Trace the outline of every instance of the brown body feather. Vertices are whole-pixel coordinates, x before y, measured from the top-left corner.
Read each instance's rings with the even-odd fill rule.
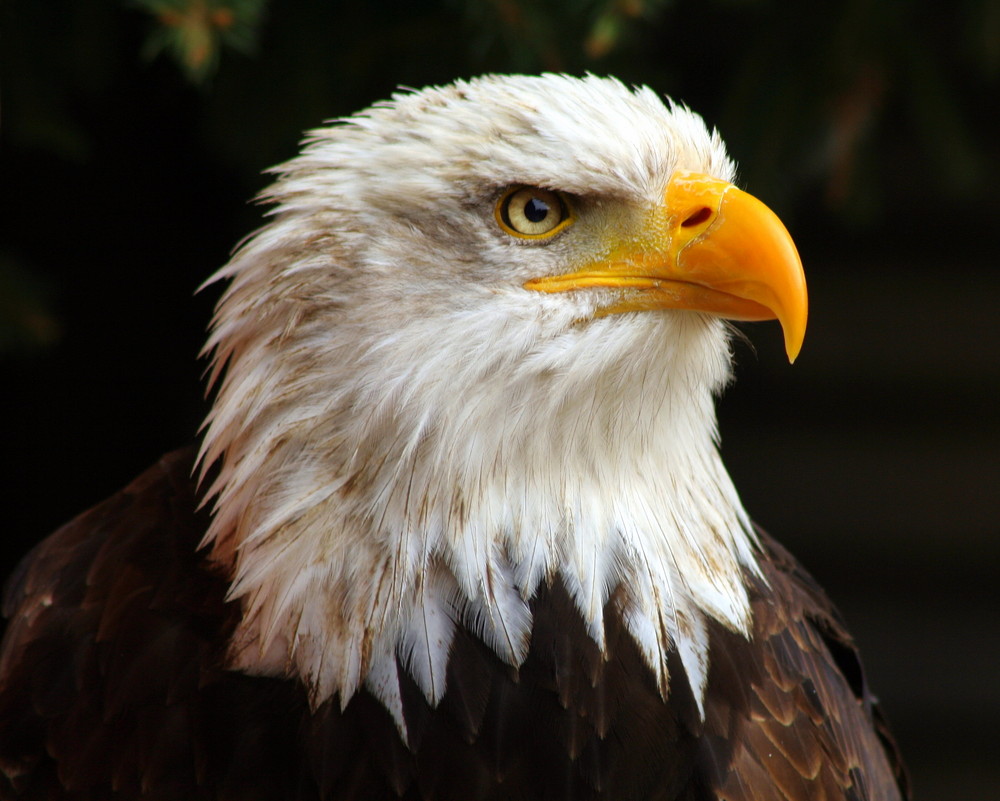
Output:
[[[56,532],[26,558],[8,586],[4,612],[9,620],[0,663],[0,799],[331,799],[559,799],[783,801],[890,801],[907,796],[899,758],[865,684],[851,639],[821,590],[782,548],[762,534],[764,582],[752,580],[753,636],[749,641],[716,625],[711,630],[711,665],[702,718],[675,653],[670,660],[670,696],[664,703],[638,650],[622,624],[614,594],[606,607],[607,656],[602,656],[561,584],[544,587],[533,600],[534,625],[530,653],[519,671],[506,665],[475,637],[461,632],[452,647],[446,694],[437,708],[430,708],[416,684],[404,683],[403,701],[410,742],[404,745],[388,712],[367,692],[357,694],[342,713],[334,701],[311,713],[304,688],[296,681],[247,676],[224,669],[225,646],[240,609],[223,601],[228,583],[196,549],[208,523],[208,513],[198,511],[190,451],[168,455],[124,490]]]

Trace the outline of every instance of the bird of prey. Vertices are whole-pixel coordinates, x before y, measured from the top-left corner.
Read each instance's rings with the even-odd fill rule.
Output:
[[[734,186],[734,167],[720,138],[686,107],[605,77],[491,76],[405,93],[313,132],[265,195],[272,216],[213,279],[227,282],[208,339],[214,400],[199,448],[169,454],[118,493],[49,536],[25,558],[5,590],[7,629],[0,656],[0,797],[36,799],[444,800],[613,801],[896,801],[907,796],[903,769],[840,617],[802,566],[750,520],[718,455],[714,397],[731,377],[730,320],[778,319],[792,360],[803,341],[808,306],[801,262],[784,226],[764,204]]]

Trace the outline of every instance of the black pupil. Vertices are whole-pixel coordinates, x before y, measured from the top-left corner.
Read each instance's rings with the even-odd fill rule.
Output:
[[[525,204],[523,212],[528,221],[534,223],[538,223],[544,220],[549,214],[549,205],[537,197],[533,197]]]

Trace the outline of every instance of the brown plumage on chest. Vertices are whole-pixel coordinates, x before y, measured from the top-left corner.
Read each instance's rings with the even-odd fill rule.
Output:
[[[501,662],[491,650],[463,630],[452,645],[447,694],[433,710],[413,682],[405,683],[403,696],[409,742],[404,744],[389,713],[365,691],[354,697],[343,712],[332,702],[311,713],[303,687],[290,680],[251,677],[224,670],[222,663],[237,607],[223,602],[227,584],[196,551],[208,517],[197,511],[189,451],[168,455],[126,489],[63,528],[29,555],[8,588],[4,612],[10,617],[0,665],[0,798],[314,799],[682,799],[879,801],[906,797],[898,758],[863,678],[852,642],[823,594],[790,556],[765,536],[764,582],[753,584],[754,633],[750,641],[716,626],[711,630],[711,665],[702,720],[676,654],[670,655],[670,694],[665,702],[620,618],[614,594],[605,611],[607,646],[602,656],[561,584],[545,586],[532,601],[535,623],[529,656],[518,671]]]

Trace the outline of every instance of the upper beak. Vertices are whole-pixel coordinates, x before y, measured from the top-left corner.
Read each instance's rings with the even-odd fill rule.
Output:
[[[801,261],[791,237],[777,216],[763,203],[729,183],[697,173],[678,171],[670,179],[662,205],[654,210],[638,233],[613,244],[609,255],[572,273],[533,279],[523,285],[528,289],[552,293],[595,286],[622,289],[615,301],[601,310],[599,314],[671,308],[698,311],[736,320],[780,320],[789,361],[795,361],[804,339],[808,309],[806,286]]]

